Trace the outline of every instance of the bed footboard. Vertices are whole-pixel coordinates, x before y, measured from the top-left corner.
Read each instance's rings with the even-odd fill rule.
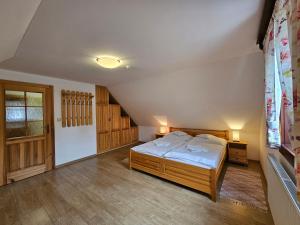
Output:
[[[222,159],[217,169],[211,169],[203,168],[191,165],[162,158],[140,153],[130,150],[129,155],[129,169],[133,168],[165,179],[197,190],[206,193],[211,196],[212,201],[216,201],[217,193],[217,183],[219,176],[220,172],[222,169],[225,157]]]

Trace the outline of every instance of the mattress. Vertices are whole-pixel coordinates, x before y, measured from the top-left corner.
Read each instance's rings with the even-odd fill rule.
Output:
[[[189,140],[193,138],[190,136],[172,137],[168,136],[170,137],[162,138],[163,139],[170,141],[170,145],[166,146],[158,146],[155,144],[155,140],[133,147],[132,150],[140,153],[147,154],[159,157],[162,157],[168,152],[175,148],[184,147]]]
[[[197,151],[188,149],[186,144],[184,145],[178,146],[167,152],[163,155],[164,158],[175,161],[181,162],[192,165],[211,169],[212,168],[217,168],[221,160],[226,152],[226,146],[224,146],[220,145],[207,143],[202,146],[205,147],[206,151]]]

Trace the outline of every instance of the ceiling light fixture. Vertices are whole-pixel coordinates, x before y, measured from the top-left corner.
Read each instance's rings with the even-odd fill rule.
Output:
[[[122,65],[122,61],[118,58],[113,56],[102,56],[98,58],[96,58],[96,62],[102,67],[104,68],[113,69],[118,67]]]

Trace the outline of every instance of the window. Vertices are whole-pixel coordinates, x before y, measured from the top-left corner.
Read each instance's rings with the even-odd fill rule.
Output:
[[[281,109],[280,116],[280,125],[281,143],[280,152],[286,159],[290,164],[292,166],[294,166],[294,160],[295,154],[292,148],[288,134],[288,128],[289,130],[288,123],[288,118],[286,114],[285,107],[286,102],[285,99],[285,94],[283,94],[282,99]]]
[[[6,137],[11,138],[42,135],[44,133],[43,98],[43,93],[29,92],[19,91],[5,90],[5,99],[6,121]]]

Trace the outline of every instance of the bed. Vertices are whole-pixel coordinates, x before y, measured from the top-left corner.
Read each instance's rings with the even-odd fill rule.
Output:
[[[189,139],[180,141],[176,144],[176,140],[171,146],[160,146],[160,148],[154,147],[153,142],[146,143],[141,147],[130,149],[129,156],[129,168],[139,170],[162,178],[194,189],[208,194],[214,202],[216,201],[217,193],[217,185],[226,157],[226,144],[219,154],[206,153],[212,155],[207,158],[212,158],[211,164],[207,161],[201,161],[202,153],[198,153],[192,156],[193,159],[199,159],[193,161],[187,153],[184,147],[189,140]],[[194,137],[194,136],[201,134],[209,134],[227,140],[229,139],[229,132],[226,130],[211,130],[201,129],[175,128],[171,127],[169,132],[180,131],[184,132]]]

